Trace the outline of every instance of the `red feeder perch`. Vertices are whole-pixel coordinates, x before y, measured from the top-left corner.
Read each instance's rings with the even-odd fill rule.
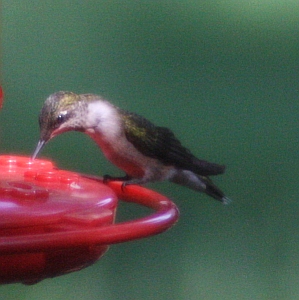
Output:
[[[89,178],[80,174],[56,169],[50,161],[42,160],[31,160],[27,157],[11,156],[0,156],[0,284],[20,282],[30,284],[48,278],[79,270],[92,264],[100,258],[108,249],[109,245],[141,238],[159,233],[171,227],[178,220],[178,209],[169,199],[157,193],[138,186],[128,186],[123,190],[120,182],[112,182],[105,186],[99,178]],[[131,202],[151,208],[156,211],[147,217],[122,223],[114,224],[118,198],[127,202]]]

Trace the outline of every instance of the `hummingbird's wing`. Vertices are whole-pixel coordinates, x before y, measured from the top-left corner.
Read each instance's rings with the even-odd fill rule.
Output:
[[[136,114],[125,111],[120,112],[124,121],[124,126],[126,137],[134,146],[137,149],[143,154],[150,157],[158,159],[166,165],[172,165],[181,169],[189,170],[199,175],[204,176],[216,175],[224,173],[225,168],[224,166],[197,159],[187,148],[183,147],[179,140],[175,136],[172,131],[164,127],[158,127],[156,126],[146,119]]]

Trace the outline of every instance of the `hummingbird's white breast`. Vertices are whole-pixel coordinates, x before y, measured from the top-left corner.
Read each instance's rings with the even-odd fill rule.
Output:
[[[167,167],[156,159],[144,155],[134,147],[134,146],[126,137],[123,121],[116,107],[106,101],[100,100],[88,103],[86,125],[86,132],[97,144],[100,147],[107,159],[131,176],[135,178],[142,178],[145,182],[154,180],[156,181],[168,179],[173,175],[174,168],[170,166]]]

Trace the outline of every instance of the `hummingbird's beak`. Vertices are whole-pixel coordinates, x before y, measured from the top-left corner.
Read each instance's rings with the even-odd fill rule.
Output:
[[[44,140],[39,140],[39,141],[33,154],[31,158],[33,161],[46,143],[46,141]]]

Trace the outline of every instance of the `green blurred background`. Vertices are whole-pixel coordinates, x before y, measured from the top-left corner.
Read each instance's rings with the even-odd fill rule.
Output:
[[[264,1],[209,0],[203,1],[138,1],[2,0],[2,83],[5,93],[5,101],[0,120],[1,152],[31,155],[38,139],[37,115],[47,95],[59,90],[68,90],[80,93],[90,92],[103,95],[121,107],[142,114],[157,124],[169,127],[198,157],[227,165],[227,173],[214,179],[234,202],[229,206],[224,206],[202,194],[168,183],[152,184],[148,186],[168,196],[180,207],[181,216],[177,225],[161,235],[138,241],[112,246],[107,254],[96,264],[84,270],[29,286],[18,284],[0,287],[0,299],[101,299],[105,300],[116,299],[299,299],[299,194],[298,183],[299,155],[298,151],[299,109],[299,4],[298,0]],[[67,133],[52,140],[42,152],[42,157],[52,159],[62,168],[94,174],[122,174],[107,162],[94,143],[81,133]],[[130,218],[141,212],[132,205],[121,207],[120,218]]]

